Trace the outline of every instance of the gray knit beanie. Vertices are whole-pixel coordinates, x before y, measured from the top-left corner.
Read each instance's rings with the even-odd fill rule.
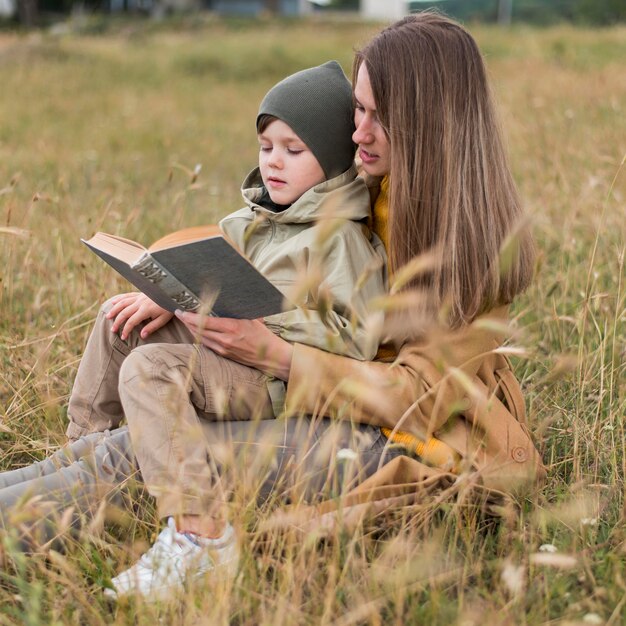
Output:
[[[272,88],[266,95],[260,105],[257,120],[257,131],[260,116],[271,115],[283,121],[292,129],[314,154],[328,179],[335,177],[347,170],[354,160],[355,146],[351,140],[354,129],[352,88],[340,65],[335,61],[330,61],[322,65],[301,71],[287,77]]]

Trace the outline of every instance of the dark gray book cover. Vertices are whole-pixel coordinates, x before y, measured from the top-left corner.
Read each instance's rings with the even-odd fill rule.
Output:
[[[247,319],[252,319],[279,313],[289,308],[282,293],[271,283],[243,256],[221,237],[212,237],[154,251],[145,251],[137,262],[130,264],[101,248],[91,240],[82,240],[87,246],[156,303],[172,312],[176,309],[195,311],[200,308],[202,302],[212,303],[211,312],[214,316]]]

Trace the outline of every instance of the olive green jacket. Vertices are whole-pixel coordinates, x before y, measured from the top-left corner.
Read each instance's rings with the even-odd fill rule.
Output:
[[[386,256],[382,242],[365,226],[370,213],[370,200],[367,188],[354,167],[337,177],[324,182],[309,190],[283,212],[275,212],[259,203],[265,190],[257,167],[244,181],[241,192],[248,206],[222,219],[219,226],[252,264],[297,306],[282,313],[264,318],[265,325],[288,342],[305,344],[360,360],[372,359],[378,350],[379,336],[369,328],[369,302],[386,293]]]
[[[370,194],[363,180],[357,177],[355,166],[341,175],[309,189],[297,201],[280,213],[260,204],[265,190],[257,167],[243,181],[242,193],[247,206],[221,220],[220,227],[225,234],[264,276],[270,280],[296,306],[276,315],[264,318],[265,325],[276,334],[289,342],[310,346],[359,360],[373,359],[378,348],[380,321],[376,325],[376,314],[370,314],[369,302],[387,292],[386,255],[382,241],[366,226],[370,213]],[[283,413],[286,388],[284,381],[269,377],[267,384],[275,415]]]

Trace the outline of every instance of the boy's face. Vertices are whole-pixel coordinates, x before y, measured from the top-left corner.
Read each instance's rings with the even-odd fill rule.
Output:
[[[269,193],[271,200],[277,204],[286,205],[294,202],[309,189],[326,180],[323,170],[316,158],[307,146],[293,131],[287,124],[280,120],[273,120],[258,137],[260,146],[259,159],[259,166],[263,182]]]

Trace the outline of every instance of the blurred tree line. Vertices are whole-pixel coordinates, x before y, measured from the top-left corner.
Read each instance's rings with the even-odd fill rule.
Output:
[[[502,18],[503,5],[510,5],[511,22],[524,22],[539,25],[548,25],[564,21],[589,25],[609,25],[626,21],[626,0],[509,0],[505,3],[501,0],[435,0],[431,1],[417,0],[408,2],[410,11],[418,11],[430,8],[437,8],[448,15],[462,21],[495,22]],[[360,0],[332,0],[327,10],[358,10]]]
[[[609,25],[626,21],[626,0],[426,0],[409,0],[407,4],[410,11],[417,11],[429,8],[437,8],[448,15],[465,22],[473,21],[488,22],[524,22],[539,25],[548,25],[564,21],[587,25]],[[70,13],[76,6],[91,11],[107,12],[113,10],[144,10],[148,12],[164,0],[14,0],[17,4],[17,19],[26,26],[36,25],[41,14],[57,14]],[[359,7],[359,0],[332,0],[323,10],[357,11]],[[278,12],[279,0],[263,0],[266,9],[271,12]],[[211,0],[200,0],[199,5],[207,8],[211,8]]]

